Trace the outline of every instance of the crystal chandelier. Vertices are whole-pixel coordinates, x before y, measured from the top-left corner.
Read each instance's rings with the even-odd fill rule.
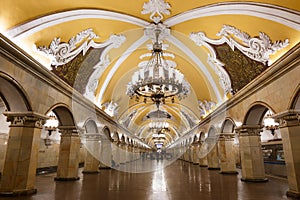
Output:
[[[131,82],[129,82],[127,86],[127,90],[126,94],[131,98],[136,98],[136,102],[142,99],[146,103],[149,98],[152,102],[156,104],[158,109],[160,104],[165,103],[166,99],[170,98],[172,103],[175,101],[175,96],[180,100],[186,97],[190,90],[190,87],[187,81],[184,80],[184,75],[179,71],[173,67],[168,65],[164,58],[163,59],[162,43],[159,42],[159,35],[161,32],[161,28],[155,28],[155,37],[156,39],[154,43],[151,57],[146,66],[142,67],[137,71],[133,74]]]
[[[153,121],[149,123],[149,128],[152,129],[158,129],[169,128],[169,123],[164,121]]]

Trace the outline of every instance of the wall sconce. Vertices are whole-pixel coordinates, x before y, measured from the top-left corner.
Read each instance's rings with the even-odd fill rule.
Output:
[[[275,120],[271,117],[272,113],[269,111],[268,111],[265,118],[264,119],[264,124],[266,129],[271,131],[271,133],[274,137],[275,133],[275,130],[279,128],[278,127],[279,123],[275,122]]]
[[[52,140],[49,138],[51,135],[53,133],[51,132],[56,130],[58,126],[58,122],[59,123],[56,117],[52,111],[49,116],[49,118],[46,122],[44,126],[45,126],[45,130],[48,132],[45,139],[44,140],[45,146],[47,147],[51,145],[52,144]]]

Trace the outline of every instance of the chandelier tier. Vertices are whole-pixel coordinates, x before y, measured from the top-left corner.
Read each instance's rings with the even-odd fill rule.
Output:
[[[161,32],[161,28],[157,28],[153,31],[155,31],[156,40],[153,45],[152,55],[146,66],[140,67],[140,69],[133,74],[131,82],[128,83],[126,93],[129,97],[134,98],[138,101],[142,99],[146,103],[148,99],[155,103],[158,109],[160,104],[165,103],[165,99],[171,98],[172,104],[175,100],[175,96],[180,100],[186,97],[190,90],[190,87],[188,82],[184,80],[184,75],[179,71],[172,66],[169,66],[163,57],[162,43],[159,42],[159,35]]]

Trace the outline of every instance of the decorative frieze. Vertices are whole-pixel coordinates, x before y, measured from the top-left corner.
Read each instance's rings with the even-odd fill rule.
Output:
[[[279,126],[280,128],[287,127],[296,126],[300,126],[300,110],[287,110],[287,111],[273,115],[272,116],[278,123],[279,121]]]
[[[10,122],[11,122],[10,127],[27,127],[38,128],[42,129],[43,124],[45,124],[46,120],[48,117],[44,115],[42,115],[32,112],[23,112],[25,113],[19,112],[6,112],[2,113],[6,116],[7,116],[7,121]]]
[[[263,126],[261,125],[243,125],[237,128],[236,129],[237,132],[239,136],[260,136],[260,132],[262,132],[262,130]]]
[[[60,126],[58,127],[59,131],[60,132],[62,137],[69,137],[73,136],[71,137],[75,136],[79,137],[79,132],[76,128],[75,126]]]
[[[219,137],[219,141],[223,140],[224,141],[233,141],[235,136],[234,133],[221,133]]]

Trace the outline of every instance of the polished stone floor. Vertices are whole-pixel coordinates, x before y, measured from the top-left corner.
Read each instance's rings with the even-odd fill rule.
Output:
[[[108,169],[101,170],[100,174],[84,174],[80,173],[80,180],[72,182],[56,182],[53,180],[56,174],[50,174],[37,176],[36,185],[38,193],[34,195],[25,197],[1,197],[0,199],[29,200],[126,200],[262,200],[275,200],[290,199],[285,196],[288,186],[286,180],[269,177],[269,181],[265,183],[250,183],[240,181],[240,175],[221,175],[217,171],[213,171],[182,161],[177,161],[163,170],[147,173],[137,173],[139,174],[120,172],[116,170]]]

